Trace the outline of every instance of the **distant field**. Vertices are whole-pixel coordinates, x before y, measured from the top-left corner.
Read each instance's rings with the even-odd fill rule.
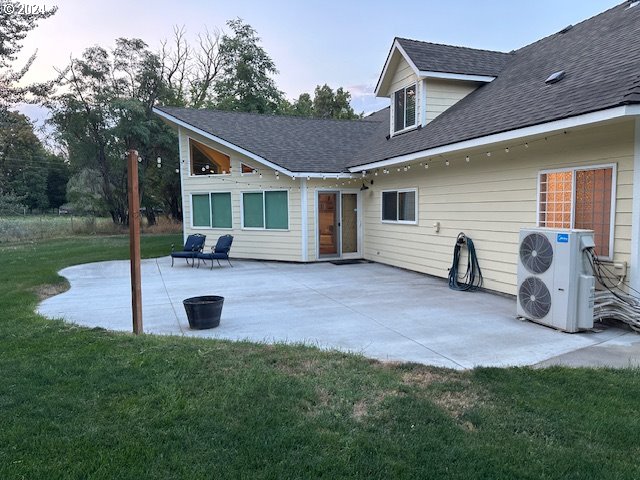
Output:
[[[126,233],[126,228],[114,224],[109,217],[97,217],[62,215],[47,215],[45,216],[24,216],[4,217],[0,218],[0,242],[14,242],[66,237],[78,235],[109,235]],[[150,227],[143,226],[144,231],[150,233],[179,233],[182,226],[164,218],[160,218],[157,225]]]

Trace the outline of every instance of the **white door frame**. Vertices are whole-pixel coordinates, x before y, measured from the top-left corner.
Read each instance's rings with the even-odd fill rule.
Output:
[[[362,192],[357,188],[316,188],[314,196],[314,224],[315,250],[316,260],[323,261],[341,259],[353,259],[362,258],[363,254],[363,229]],[[340,227],[337,233],[338,247],[338,254],[334,256],[326,256],[320,257],[319,220],[319,193],[335,193],[338,195],[337,200],[336,211],[340,216],[339,221]],[[357,198],[357,252],[342,254],[342,194],[356,194]]]

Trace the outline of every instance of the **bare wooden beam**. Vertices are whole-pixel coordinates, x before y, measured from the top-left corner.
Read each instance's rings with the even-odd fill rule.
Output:
[[[140,216],[139,195],[138,172],[138,152],[135,150],[128,150],[128,200],[129,216],[130,250],[131,286],[132,312],[133,320],[133,333],[137,335],[143,333],[141,289],[140,244]]]

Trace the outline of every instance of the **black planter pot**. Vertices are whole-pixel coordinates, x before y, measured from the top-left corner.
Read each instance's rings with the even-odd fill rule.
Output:
[[[183,304],[188,318],[189,324],[191,329],[205,329],[217,327],[220,321],[224,298],[220,296],[200,296],[184,299]]]

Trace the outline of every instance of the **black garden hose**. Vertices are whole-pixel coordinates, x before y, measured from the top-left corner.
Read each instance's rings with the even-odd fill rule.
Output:
[[[474,244],[471,238],[467,237],[462,231],[456,239],[453,255],[453,262],[449,272],[448,281],[450,289],[460,291],[473,291],[481,287],[483,282],[482,273],[479,264]],[[459,277],[459,266],[462,246],[466,246],[468,251],[467,268],[464,276]]]

